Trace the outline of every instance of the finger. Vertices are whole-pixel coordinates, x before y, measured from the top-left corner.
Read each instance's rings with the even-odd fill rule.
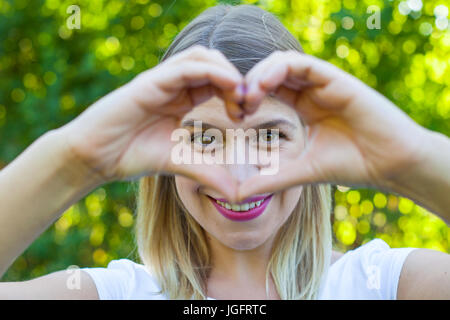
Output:
[[[265,69],[272,64],[277,62],[280,58],[282,51],[277,51],[273,52],[265,58],[261,60],[253,66],[251,70],[246,74],[245,78],[245,82],[248,86],[249,85],[254,82],[254,80],[258,78],[256,74],[260,74],[260,71]]]
[[[265,73],[268,68],[278,60],[281,54],[281,51],[276,51],[260,62],[253,67],[246,76],[244,80],[246,87],[247,91],[245,96],[245,100],[243,106],[244,109],[247,114],[251,114],[255,112],[266,92],[263,92],[258,88],[259,84],[257,80]],[[259,99],[251,96],[259,93]]]
[[[230,98],[231,94],[232,93],[226,92],[224,94],[224,101],[226,110],[228,115],[230,119],[237,122],[241,122],[242,121],[244,116],[244,112],[239,104],[234,101]]]
[[[213,94],[213,95],[221,99],[224,103],[226,112],[229,118],[234,121],[238,122],[242,121],[244,114],[243,110],[242,109],[239,104],[234,101],[232,97],[233,93],[228,91],[223,91],[214,87],[212,88]]]
[[[239,71],[236,66],[231,63],[222,52],[216,49],[208,48],[204,46],[200,45],[195,45],[173,56],[172,62],[178,63],[182,63],[186,61],[193,61],[207,62],[212,63],[225,68],[229,70],[237,76],[243,78],[242,74]]]
[[[286,79],[288,73],[287,71],[288,65],[283,61],[279,61],[271,65],[267,65],[265,69],[260,69],[259,73],[256,73],[253,81],[249,84],[249,88],[246,97],[246,109],[252,109],[261,103],[261,101],[269,92],[273,91],[282,84]],[[267,81],[263,81],[264,78]],[[267,75],[270,74],[270,77]]]
[[[226,105],[227,112],[232,120],[239,121],[242,117],[243,112],[240,104],[243,102],[245,91],[242,85],[243,80],[243,76],[235,66],[227,59],[223,53],[215,49],[209,49],[200,45],[197,45],[185,50],[179,54],[177,58],[173,60],[172,64],[176,64],[182,66],[183,64],[194,61],[198,61],[213,64],[223,68],[229,72],[234,74],[236,78],[241,80],[241,84],[236,86],[230,90],[226,88],[222,88],[224,92],[221,96]],[[193,80],[191,83],[191,87],[205,85],[202,79],[198,80]],[[195,100],[196,91],[194,91],[191,95]]]
[[[243,107],[245,100],[245,96],[247,92],[247,89],[244,83],[242,83],[239,85],[231,92],[232,98],[233,101],[237,101],[242,111],[245,112],[244,108]]]
[[[225,104],[226,104],[226,108],[227,114],[230,119],[235,122],[242,122],[244,117],[244,113],[240,106],[238,104],[228,101],[226,101]]]
[[[345,75],[345,72],[328,62],[306,54],[291,51],[285,52],[285,56],[283,60],[289,65],[289,69],[292,73],[293,76],[302,78],[308,82],[317,86],[322,86],[328,84],[332,80],[340,76]],[[264,76],[268,78],[270,71]],[[264,82],[264,79],[260,80]]]
[[[201,45],[195,45],[177,54],[175,59],[173,59],[172,64],[177,64],[182,63],[188,61],[198,61],[211,63],[223,67],[236,75],[236,77],[241,78],[243,81],[243,76],[234,64],[232,64],[224,54],[220,51],[216,49],[210,49],[205,47]],[[244,93],[242,89],[238,87],[239,90],[234,90],[233,93],[234,95],[233,100],[238,102],[243,100],[244,96]]]
[[[273,63],[261,73],[261,76],[253,79],[248,93],[246,97],[246,102],[251,106],[260,103],[260,100],[269,92],[274,90],[281,85],[294,90],[298,90],[314,86],[325,86],[333,80],[344,75],[343,71],[329,63],[302,53],[291,51],[280,52],[276,62]]]
[[[242,79],[234,73],[227,69],[207,62],[199,62],[192,61],[181,64],[168,67],[161,73],[161,77],[158,78],[156,83],[162,90],[171,91],[180,90],[187,87],[196,87],[206,85],[207,82],[214,85],[223,90],[232,90],[243,81]]]
[[[220,50],[214,49],[209,49],[209,53],[210,52],[213,59],[210,59],[208,61],[216,62],[221,65],[232,71],[238,75],[243,79],[244,78],[242,74],[239,70]],[[208,59],[211,56],[209,55],[208,55]]]
[[[289,74],[289,63],[280,57],[281,53],[276,56],[277,60],[273,59],[267,62],[271,63],[268,64],[257,73],[255,74],[254,78],[250,79],[249,88],[248,92],[246,96],[246,105],[248,109],[251,109],[258,105],[267,93],[274,91],[280,86],[286,82]]]
[[[207,101],[211,98],[216,95],[216,92],[217,88],[210,84],[205,85],[200,87],[187,89],[189,94],[190,94],[192,102],[196,106],[203,103]]]
[[[234,64],[231,63],[221,51],[214,49],[209,49],[207,56],[207,60],[206,60],[217,64],[236,74],[237,77],[241,79],[240,84],[236,86],[232,91],[226,92],[226,99],[229,99],[231,101],[237,102],[239,107],[239,108],[243,109],[240,106],[244,99],[246,93],[246,89],[243,83],[244,78],[243,76]]]
[[[173,116],[177,118],[181,118],[187,113],[192,110],[192,108],[203,103],[213,97],[218,95],[219,89],[210,84],[208,84],[197,88],[188,88],[184,93],[184,95],[189,95],[190,97],[191,104],[186,104],[183,95],[178,98],[179,102],[173,101],[162,108],[157,108],[152,112],[160,115]]]
[[[322,182],[313,165],[308,156],[306,155],[300,159],[283,165],[276,174],[270,175],[256,175],[243,182],[239,187],[238,197],[238,201],[241,201],[255,194],[270,193],[280,191],[301,184],[308,184]]]
[[[240,105],[233,100],[233,93],[228,91],[223,91],[219,89],[213,87],[213,95],[214,95],[221,99],[224,103],[226,112],[229,118],[234,121],[239,122],[243,120],[244,113]]]
[[[238,182],[224,167],[216,164],[175,164],[172,161],[168,168],[169,172],[181,175],[196,181],[203,185],[211,188],[215,191],[222,195],[228,200],[234,203],[237,199]]]

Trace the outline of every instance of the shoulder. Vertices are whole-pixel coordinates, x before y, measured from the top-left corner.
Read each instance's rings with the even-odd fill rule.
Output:
[[[406,258],[399,281],[398,294],[397,299],[450,299],[450,255],[436,250],[426,249],[417,249]]]
[[[344,253],[337,251],[333,250],[332,252],[331,261],[331,265],[335,263],[338,259],[342,257],[345,253]]]
[[[164,299],[160,294],[160,289],[156,280],[151,274],[145,266],[128,259],[119,259],[110,261],[106,268],[83,268],[81,269],[90,275],[96,286],[99,298],[108,300],[117,299]]]
[[[328,271],[323,293],[322,297],[326,299],[396,299],[398,283],[403,263],[406,258],[415,248],[390,248],[388,244],[381,239],[374,239],[361,246],[345,253],[334,252],[332,255],[332,263]]]

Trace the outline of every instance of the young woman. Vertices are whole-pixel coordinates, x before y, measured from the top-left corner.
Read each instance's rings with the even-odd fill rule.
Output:
[[[344,254],[332,251],[330,218],[331,206],[330,184],[374,187],[408,197],[449,221],[450,217],[450,142],[448,138],[420,127],[387,99],[350,75],[328,63],[304,54],[298,42],[274,16],[257,7],[220,5],[204,11],[178,35],[159,64],[98,101],[73,121],[40,137],[16,159],[0,172],[0,274],[4,273],[18,255],[70,206],[94,189],[111,181],[140,179],[136,228],[141,265],[126,259],[112,261],[107,268],[82,268],[80,286],[74,289],[66,285],[69,273],[61,271],[24,282],[0,283],[0,298],[117,299],[389,299],[450,298],[450,255],[433,250],[408,248],[391,248],[379,238]],[[255,148],[271,148],[279,154],[279,173],[262,176],[263,165],[259,163],[190,164],[174,162],[171,156],[176,142],[170,137],[179,126],[190,132],[190,144],[197,153],[205,153],[212,148],[244,152],[228,140],[218,141],[211,135],[195,132],[194,121],[201,121],[203,129],[212,128],[224,132],[228,129],[263,129]]]

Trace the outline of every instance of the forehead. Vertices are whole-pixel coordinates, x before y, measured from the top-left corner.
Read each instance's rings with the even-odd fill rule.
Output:
[[[185,115],[182,120],[191,119],[200,120],[212,124],[216,124],[226,128],[245,127],[250,127],[255,126],[260,123],[276,119],[287,120],[296,126],[301,128],[301,124],[299,116],[293,108],[274,98],[268,96],[264,98],[256,112],[251,115],[247,115],[242,122],[238,123],[232,121],[227,115],[224,101],[217,97],[213,97],[210,99],[197,106]]]

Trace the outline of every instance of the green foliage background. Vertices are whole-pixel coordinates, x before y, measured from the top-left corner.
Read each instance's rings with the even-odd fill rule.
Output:
[[[211,0],[152,1],[148,0],[121,1],[117,0],[0,0],[0,167],[5,166],[41,135],[70,121],[97,99],[128,81],[138,73],[155,65],[175,35],[191,20],[206,8],[217,3]],[[285,25],[301,42],[306,52],[331,62],[354,75],[392,100],[416,121],[427,128],[450,135],[450,33],[447,21],[449,2],[440,0],[419,1],[347,0],[268,0],[264,1],[226,1],[233,4],[253,3],[277,15]],[[132,230],[134,220],[134,190],[129,183],[117,182],[98,188],[69,209],[17,259],[1,280],[7,281],[26,280],[74,265],[82,267],[106,266],[110,260],[124,257],[137,259]],[[343,251],[352,249],[376,237],[384,240],[393,247],[421,247],[450,252],[450,231],[443,221],[407,199],[373,190],[353,190],[339,186],[335,192],[335,206],[332,218],[336,249]],[[81,8],[81,29],[68,30],[66,26],[67,8],[75,4]],[[373,11],[367,11],[372,4],[381,8],[381,29],[369,29],[366,24]]]

